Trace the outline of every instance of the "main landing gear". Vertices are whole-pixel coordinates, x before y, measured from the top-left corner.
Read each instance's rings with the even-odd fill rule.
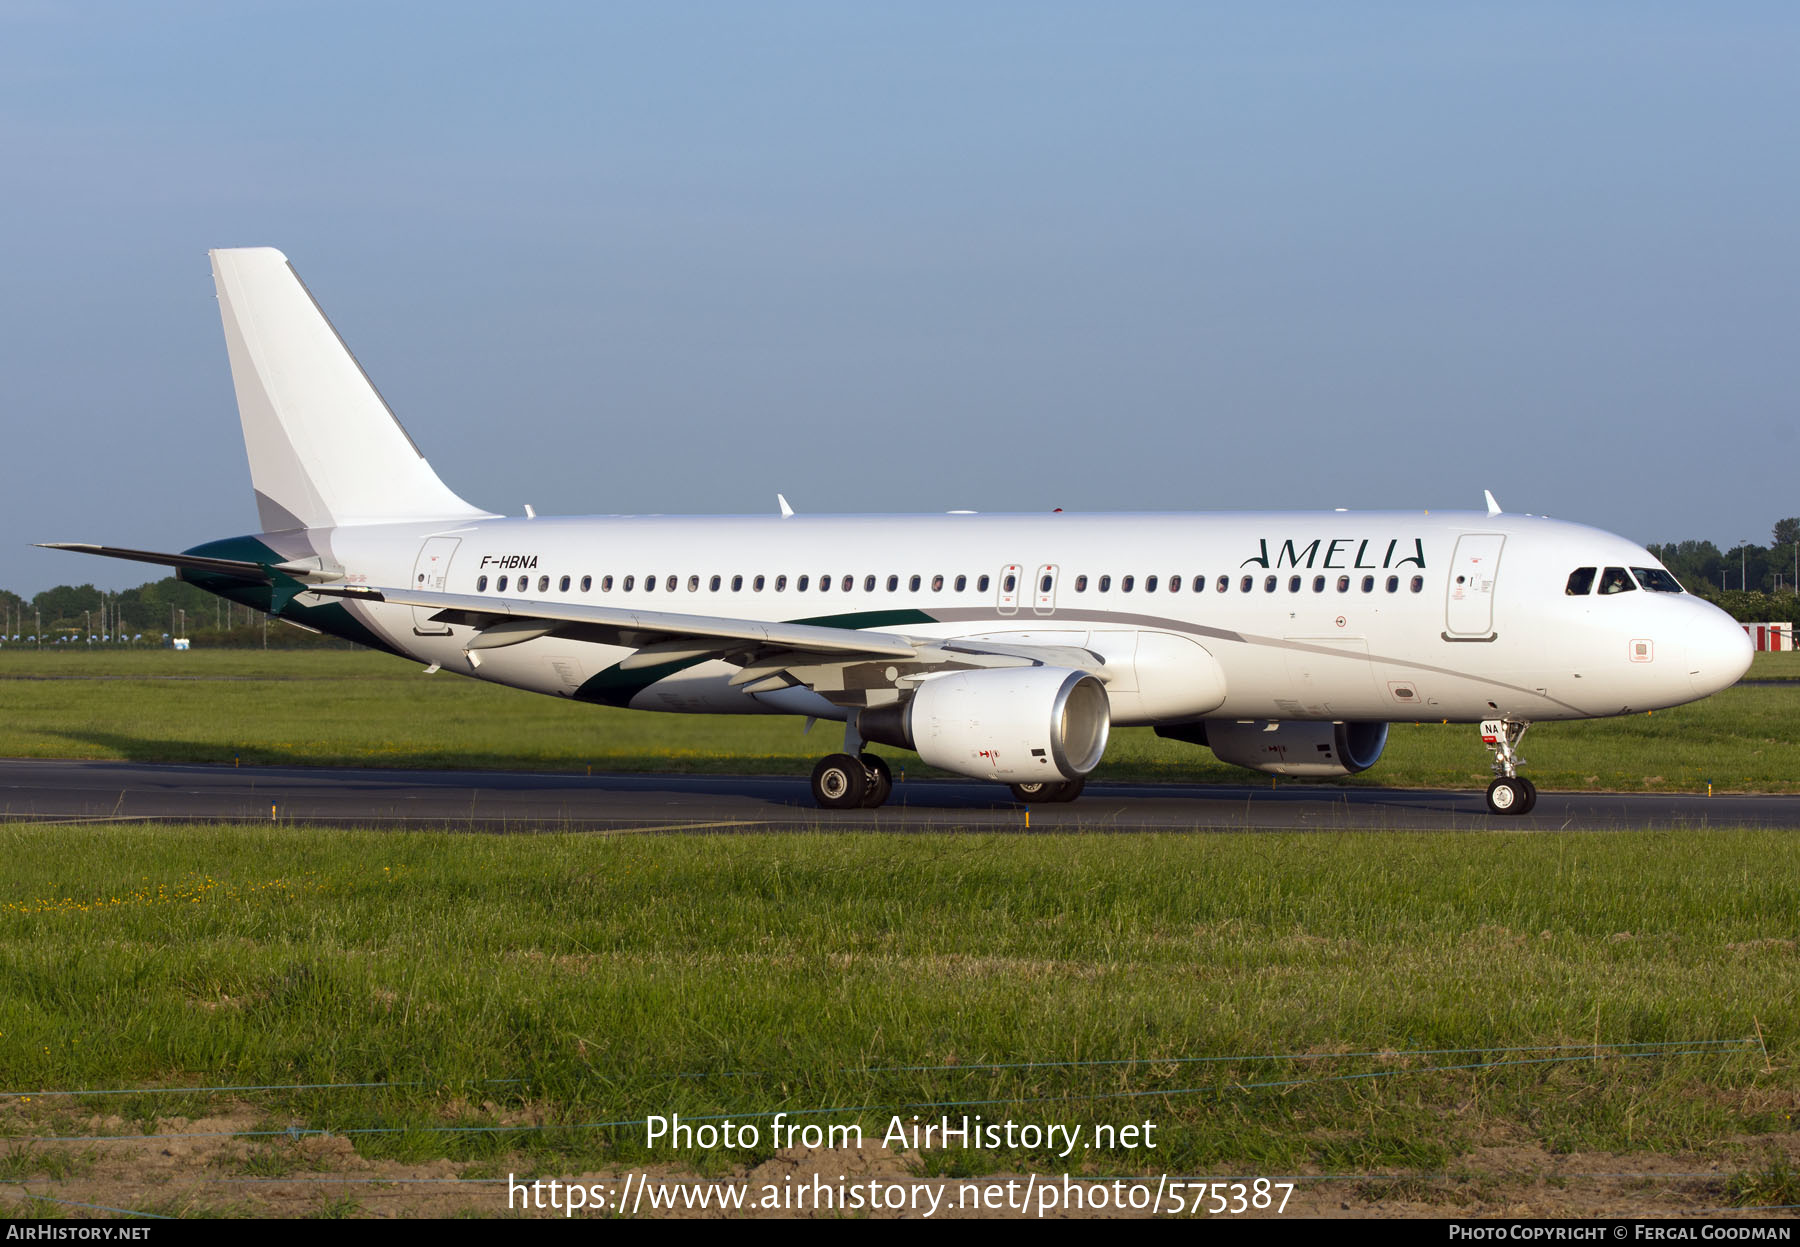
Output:
[[[862,753],[855,756],[845,753],[836,753],[823,758],[814,768],[811,781],[814,800],[825,809],[875,808],[885,803],[893,791],[891,772],[886,762],[877,755]]]
[[[893,786],[890,768],[883,758],[863,751],[863,740],[858,727],[858,714],[853,710],[845,719],[844,752],[827,756],[815,766],[811,779],[812,792],[817,805],[829,809],[875,808],[888,801]]]
[[[1065,803],[1074,801],[1080,796],[1085,786],[1084,779],[1062,782],[1040,782],[1009,785],[1015,800],[1023,803]]]
[[[1524,760],[1517,755],[1518,744],[1531,725],[1528,721],[1506,720],[1483,721],[1481,727],[1482,743],[1494,754],[1493,769],[1496,776],[1487,789],[1486,799],[1489,812],[1499,815],[1522,815],[1530,812],[1537,800],[1537,790],[1531,781],[1517,774],[1517,770]]]

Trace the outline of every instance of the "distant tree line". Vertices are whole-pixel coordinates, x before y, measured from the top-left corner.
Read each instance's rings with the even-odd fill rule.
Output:
[[[0,645],[168,645],[172,636],[184,636],[203,647],[351,648],[349,643],[272,621],[261,612],[224,600],[171,576],[118,592],[100,591],[90,584],[55,586],[28,599],[0,589]],[[1691,592],[1713,601],[1742,622],[1792,619],[1799,612],[1796,590],[1800,585],[1800,516],[1777,521],[1768,547],[1746,542],[1723,551],[1711,541],[1680,541],[1646,546]]]
[[[101,591],[91,584],[55,586],[29,598],[0,589],[0,646],[168,646],[173,636],[186,636],[198,648],[353,648],[349,642],[314,634],[267,617],[263,612],[227,601],[172,576],[122,591]]]
[[[1796,589],[1800,574],[1800,516],[1779,520],[1773,527],[1768,547],[1746,542],[1722,551],[1711,541],[1686,541],[1647,545],[1647,549],[1659,559],[1688,590],[1717,603],[1737,619],[1748,622],[1792,619],[1796,612]]]

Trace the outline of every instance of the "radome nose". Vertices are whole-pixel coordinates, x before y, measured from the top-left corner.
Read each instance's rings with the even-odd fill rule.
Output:
[[[1687,649],[1689,676],[1696,694],[1706,696],[1735,684],[1749,669],[1754,653],[1754,646],[1742,625],[1721,611],[1714,611],[1708,617],[1696,621],[1689,633]]]

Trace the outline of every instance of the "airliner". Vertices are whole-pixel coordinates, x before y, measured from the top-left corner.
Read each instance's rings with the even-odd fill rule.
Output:
[[[844,746],[814,767],[812,795],[823,808],[879,807],[892,793],[890,766],[867,743],[901,747],[947,773],[1008,785],[1018,802],[1073,801],[1103,756],[1113,725],[1143,725],[1253,771],[1290,776],[1349,776],[1377,763],[1394,720],[1474,724],[1493,761],[1486,806],[1496,816],[1528,813],[1537,790],[1520,772],[1519,742],[1532,722],[1626,715],[1698,700],[1736,682],[1750,665],[1751,643],[1730,616],[1691,594],[1641,545],[1588,526],[1502,511],[1490,492],[1479,512],[1353,511],[1198,514],[823,516],[779,512],[749,517],[505,517],[469,504],[440,481],[282,252],[252,248],[213,251],[211,260],[261,530],[168,553],[74,542],[45,545],[173,567],[184,581],[295,624],[457,674],[575,701],[674,713],[785,715],[844,724]]]

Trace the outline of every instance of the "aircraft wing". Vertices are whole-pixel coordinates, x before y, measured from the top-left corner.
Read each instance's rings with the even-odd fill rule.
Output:
[[[1105,679],[1102,657],[1085,649],[915,637],[889,632],[524,599],[379,587],[335,585],[308,587],[309,594],[433,609],[432,621],[476,629],[464,648],[474,666],[480,665],[479,652],[552,636],[634,649],[618,666],[625,670],[716,659],[741,668],[731,684],[753,694],[803,683],[838,704],[868,705],[870,690],[906,688],[927,672],[978,667],[1055,665],[1091,670]]]

